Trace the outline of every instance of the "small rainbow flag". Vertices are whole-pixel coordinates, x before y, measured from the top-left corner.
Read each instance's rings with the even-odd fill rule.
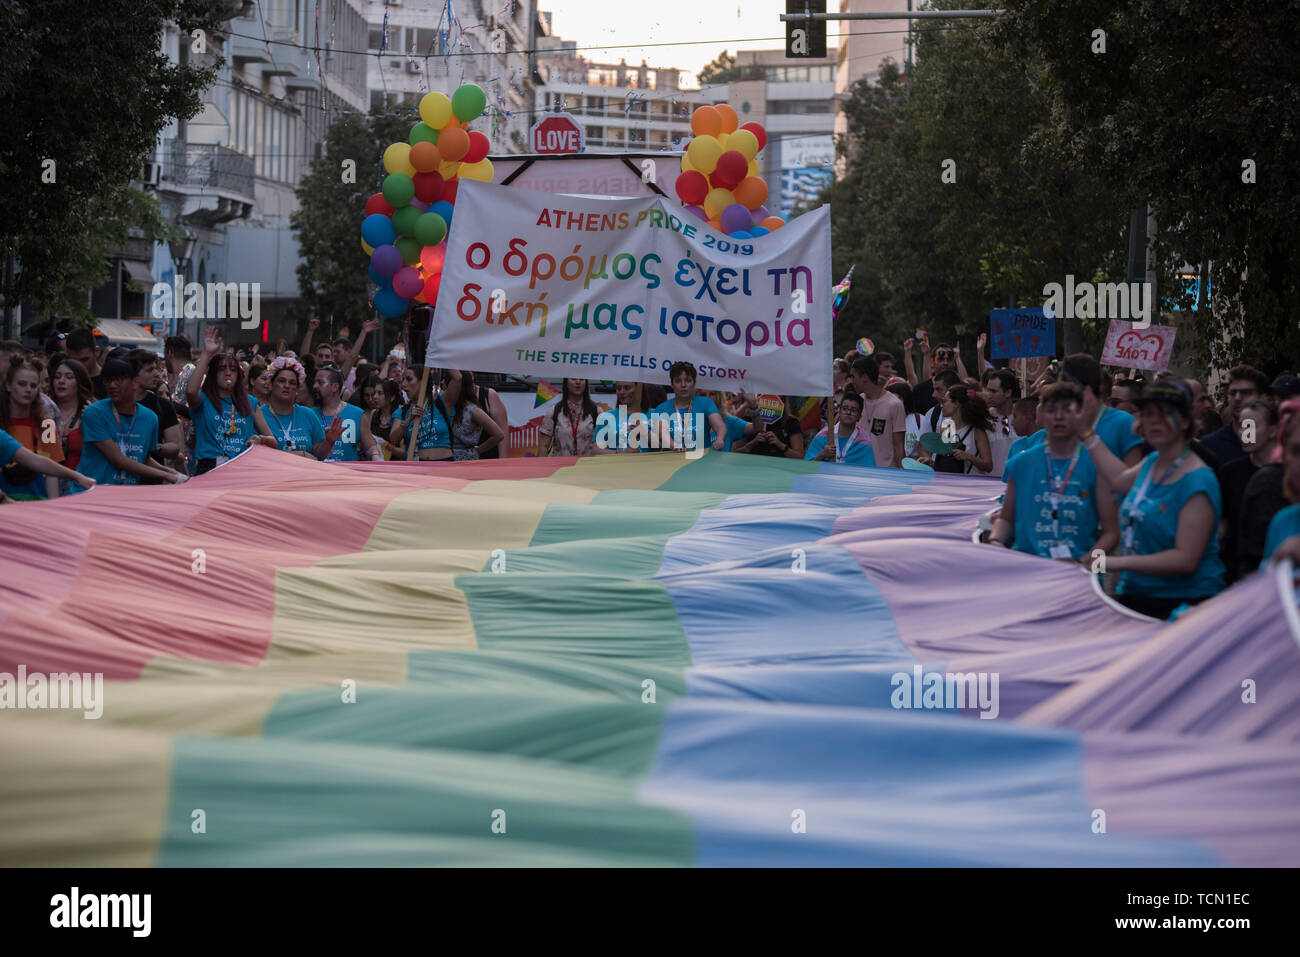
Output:
[[[538,407],[560,394],[560,390],[545,380],[539,380],[539,382],[536,394],[534,408]]]
[[[793,416],[800,422],[801,428],[805,430],[822,428],[822,423],[821,397],[804,397],[801,405],[797,406]]]

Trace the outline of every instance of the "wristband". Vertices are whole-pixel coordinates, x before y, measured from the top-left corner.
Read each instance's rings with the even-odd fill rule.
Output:
[[[1091,428],[1089,430],[1081,434],[1080,439],[1086,442],[1090,438],[1096,435],[1095,429]]]

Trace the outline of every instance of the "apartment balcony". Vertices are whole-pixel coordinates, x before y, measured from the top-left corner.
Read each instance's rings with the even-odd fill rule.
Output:
[[[248,217],[255,203],[255,171],[253,158],[220,145],[188,145],[176,142],[163,155],[160,189],[181,198],[182,216],[190,221],[212,225]]]
[[[226,51],[234,67],[242,67],[248,64],[269,64],[272,58],[272,54],[267,43],[260,39],[253,40],[245,36],[230,35],[226,43]],[[237,26],[242,33],[247,25],[246,21],[241,21]]]

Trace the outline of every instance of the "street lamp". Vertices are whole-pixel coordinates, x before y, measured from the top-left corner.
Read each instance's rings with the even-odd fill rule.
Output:
[[[172,260],[176,264],[180,277],[180,294],[176,304],[177,314],[173,318],[172,334],[180,333],[182,328],[183,308],[180,304],[184,301],[187,272],[196,244],[196,235],[188,225],[180,223],[176,238],[169,241],[169,249]]]

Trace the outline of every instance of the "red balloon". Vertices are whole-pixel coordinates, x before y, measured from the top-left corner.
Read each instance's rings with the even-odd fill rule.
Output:
[[[428,277],[425,281],[423,289],[423,293],[426,300],[430,305],[436,304],[442,274],[440,273]]]
[[[479,162],[486,157],[490,149],[490,141],[484,133],[475,130],[469,132],[469,149],[463,158],[462,162],[471,164]]]
[[[680,199],[688,205],[700,205],[707,194],[709,187],[709,182],[703,174],[695,170],[690,170],[680,174],[676,181],[676,192]]]
[[[751,131],[757,139],[759,146],[759,151],[765,147],[767,140],[767,135],[763,126],[757,122],[751,121],[742,125],[740,128]]]
[[[425,203],[432,203],[437,201],[441,198],[444,187],[444,180],[438,172],[416,173],[412,178],[415,188],[415,197]]]
[[[437,246],[427,246],[422,248],[420,259],[421,265],[425,272],[426,277],[439,274],[443,271],[446,249],[445,241]]]
[[[379,214],[390,216],[395,212],[395,208],[384,199],[382,193],[376,193],[367,200],[365,207],[365,211],[366,215]]]
[[[729,150],[720,155],[714,175],[718,181],[714,185],[727,189],[733,188],[745,178],[748,172],[748,161],[743,154],[734,150]]]
[[[446,181],[443,188],[441,199],[449,203],[454,204],[460,181],[458,177],[453,177]]]

